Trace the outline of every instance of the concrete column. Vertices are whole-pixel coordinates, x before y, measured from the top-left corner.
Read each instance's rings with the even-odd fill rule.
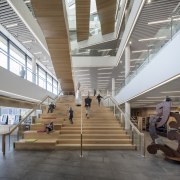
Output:
[[[32,74],[33,72],[32,77],[32,82],[36,84],[36,77],[37,79],[36,74],[36,60],[34,56],[32,59]]]
[[[109,91],[107,89],[107,97],[109,95]]]
[[[116,79],[112,78],[112,97],[116,96],[115,95],[115,80]]]
[[[125,79],[127,77],[130,71],[130,46],[126,46],[125,51]]]
[[[125,128],[126,130],[130,129],[130,125],[129,121],[131,116],[130,117],[131,112],[130,103],[126,102],[125,105]]]

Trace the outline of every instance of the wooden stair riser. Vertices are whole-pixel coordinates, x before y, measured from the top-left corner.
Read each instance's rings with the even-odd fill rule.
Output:
[[[122,134],[125,132],[122,130],[83,130],[83,134]],[[61,130],[61,134],[80,134],[80,130]]]
[[[117,139],[84,139],[82,140],[83,144],[131,144],[131,140],[129,139],[119,139],[121,140]],[[60,141],[59,139],[57,143],[60,144],[80,144],[81,140],[80,142],[80,139],[61,139]]]
[[[46,126],[43,124],[34,124],[30,126],[30,130],[36,131],[39,130],[44,130]],[[54,130],[61,130],[62,126],[62,124],[56,125],[58,124],[54,124]]]
[[[117,144],[113,145],[103,144],[96,145],[98,144],[83,144],[83,150],[105,150],[103,149],[110,150],[135,150],[136,147],[135,146],[130,144],[120,145],[118,146]],[[80,144],[58,144],[55,149],[58,150],[80,150],[81,147]]]

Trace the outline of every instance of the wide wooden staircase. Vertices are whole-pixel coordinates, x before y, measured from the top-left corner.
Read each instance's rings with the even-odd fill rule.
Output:
[[[80,149],[81,145],[81,111],[82,113],[82,144],[83,148],[88,150],[93,149],[133,149],[137,148],[130,142],[132,142],[130,138],[123,129],[120,124],[115,118],[109,108],[103,107],[104,106],[99,107],[96,99],[92,96],[92,103],[90,117],[89,119],[86,118],[84,105],[81,107],[75,105],[74,96],[63,96],[56,102],[56,108],[53,113],[47,113],[47,109],[35,123],[30,126],[30,130],[23,133],[23,139],[14,143],[15,150],[25,149],[34,150],[65,150]],[[45,129],[45,125],[43,125],[53,121],[54,123],[54,131],[48,134],[42,131]],[[67,112],[68,106],[72,107],[74,112],[73,124],[72,125],[68,119],[68,114]]]

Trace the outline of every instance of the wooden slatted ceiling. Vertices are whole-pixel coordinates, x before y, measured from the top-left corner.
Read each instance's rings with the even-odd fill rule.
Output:
[[[74,89],[72,77],[71,65],[69,48],[69,44],[66,26],[65,21],[63,8],[63,4],[61,0],[31,0],[32,5],[35,15],[40,26],[46,39],[46,40],[51,57],[56,74],[58,79],[60,79],[62,89],[65,91],[73,91]]]
[[[89,27],[90,11],[90,0],[76,0],[76,19],[77,35],[77,39],[78,43],[80,41],[87,40],[89,36]]]
[[[115,19],[116,7],[116,0],[96,0],[97,11],[98,13],[101,25],[101,29],[102,35],[103,35],[114,32]]]

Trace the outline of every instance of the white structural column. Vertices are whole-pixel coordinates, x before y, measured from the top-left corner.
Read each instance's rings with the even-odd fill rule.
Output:
[[[34,56],[32,59],[32,74],[33,72],[32,77],[32,82],[35,83],[36,83],[36,77],[37,79],[36,74],[36,60]]]
[[[115,80],[116,79],[112,78],[112,97],[116,96],[115,95]]]
[[[131,112],[130,103],[126,102],[125,105],[125,128],[126,130],[130,129],[130,120],[129,122],[131,115],[130,117]]]
[[[127,77],[130,71],[130,46],[126,46],[125,51],[125,79]]]

